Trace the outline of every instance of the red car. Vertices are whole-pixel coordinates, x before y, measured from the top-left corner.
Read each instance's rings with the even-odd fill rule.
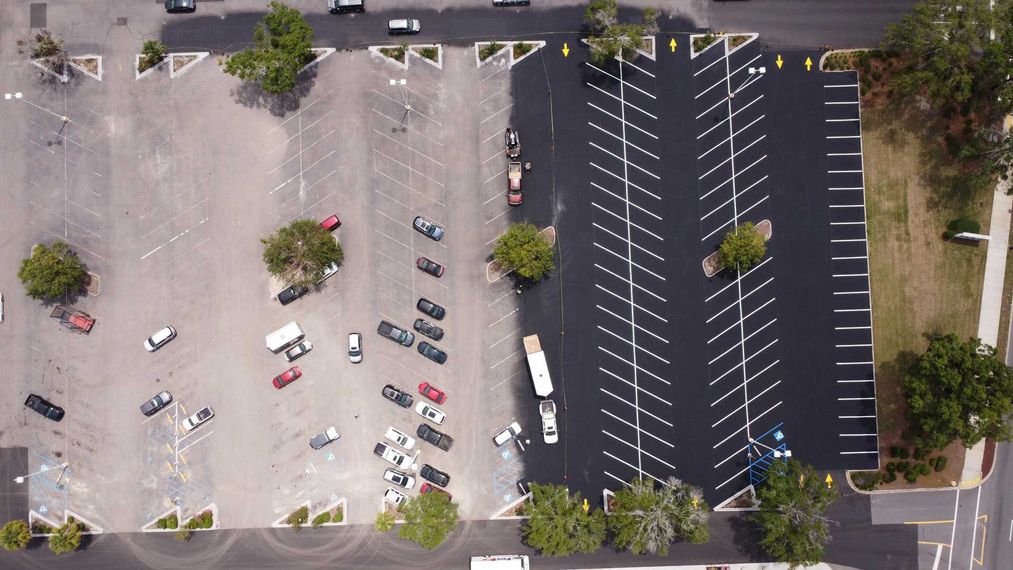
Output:
[[[320,226],[326,230],[332,231],[341,226],[341,222],[337,215],[333,214],[321,222],[320,221]]]
[[[302,374],[299,366],[294,366],[273,379],[273,384],[278,390],[300,378]]]
[[[447,400],[447,395],[442,391],[436,388],[427,382],[419,383],[418,389],[419,393],[433,401],[439,404],[443,404]]]
[[[429,483],[426,483],[421,486],[420,491],[421,494],[434,493],[441,493],[447,496],[448,500],[452,499],[452,495],[448,492],[444,490]]]

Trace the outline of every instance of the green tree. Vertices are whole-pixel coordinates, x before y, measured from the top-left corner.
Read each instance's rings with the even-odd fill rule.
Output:
[[[335,238],[315,221],[306,219],[293,221],[267,238],[261,240],[264,245],[263,260],[267,265],[268,271],[290,285],[312,286],[320,277],[326,266],[332,263],[340,264],[343,260],[343,250]]]
[[[526,279],[538,281],[554,268],[552,247],[549,243],[548,239],[541,235],[533,224],[525,222],[513,224],[509,227],[506,233],[499,238],[493,252],[494,260],[504,267],[513,268],[517,274]]]
[[[375,519],[374,526],[377,531],[382,532],[389,532],[394,526],[395,522],[395,518],[394,514],[387,511],[383,511],[378,513]]]
[[[142,50],[142,57],[138,66],[138,71],[142,72],[153,67],[161,62],[165,58],[167,47],[162,43],[156,40],[147,40],[143,43]]]
[[[707,513],[708,507],[699,489],[686,484],[671,476],[659,488],[653,479],[634,479],[629,487],[624,487],[615,494],[612,512],[608,519],[608,525],[615,546],[620,549],[628,549],[635,554],[651,553],[666,556],[670,544],[679,539],[694,543],[703,543],[708,541]]]
[[[969,448],[984,437],[1004,441],[1011,439],[1013,432],[1006,421],[1013,409],[1013,377],[1009,368],[996,358],[996,350],[974,338],[962,342],[953,333],[933,340],[904,377],[903,385],[908,405],[908,416],[918,431],[918,446],[925,448],[940,449],[953,440],[958,439]]]
[[[542,555],[565,556],[575,553],[592,553],[599,549],[606,538],[606,524],[604,512],[600,509],[595,509],[586,514],[583,509],[583,502],[579,493],[570,493],[567,487],[560,485],[531,483],[530,487],[532,494],[532,502],[528,511],[530,518],[523,524],[522,533],[526,544],[541,551]]]
[[[288,524],[297,532],[301,531],[301,527],[309,520],[309,512],[308,507],[302,506],[291,513],[287,519]]]
[[[254,31],[254,41],[255,47],[246,49],[232,56],[225,62],[224,71],[244,81],[259,83],[265,91],[276,94],[289,92],[295,87],[298,70],[314,58],[311,48],[314,35],[312,29],[305,20],[301,12],[278,1],[272,1],[269,5],[270,11]]]
[[[757,263],[763,258],[766,252],[766,244],[764,238],[755,227],[752,222],[745,222],[727,233],[719,249],[719,255],[722,266],[729,269],[744,272]]]
[[[775,461],[767,472],[767,479],[758,489],[757,494],[760,504],[759,510],[751,515],[751,520],[759,525],[763,536],[759,545],[774,559],[788,564],[790,568],[815,565],[821,562],[826,542],[830,540],[829,526],[831,522],[823,513],[836,500],[837,492],[820,480],[814,468],[794,460],[786,462]]]
[[[643,12],[641,23],[618,23],[613,16],[609,24],[598,29],[592,27],[592,33],[587,39],[590,48],[589,59],[592,64],[600,67],[617,57],[625,61],[633,62],[639,55],[637,50],[643,48],[643,37],[653,35],[658,32],[659,28],[657,23],[658,11],[652,8],[646,8]],[[588,17],[587,11],[584,18]]]
[[[68,517],[67,523],[57,528],[49,538],[49,545],[50,549],[53,553],[58,555],[63,553],[75,551],[80,546],[81,536],[81,527],[72,517]]]
[[[589,4],[585,9],[584,20],[585,24],[592,35],[600,34],[606,29],[617,22],[618,18],[618,6],[616,0],[590,0]]]
[[[11,520],[0,528],[0,544],[6,551],[15,551],[25,549],[31,539],[31,535],[29,526],[27,522],[23,520]]]
[[[87,278],[85,266],[67,244],[58,240],[51,245],[38,244],[33,248],[31,257],[24,259],[17,275],[25,286],[27,294],[34,299],[45,300],[54,300],[64,295],[80,292]]]
[[[414,497],[408,500],[402,508],[405,522],[399,530],[399,536],[403,539],[412,541],[427,549],[433,549],[440,545],[451,531],[456,527],[459,519],[457,504],[452,502],[448,496],[442,493],[426,493]]]

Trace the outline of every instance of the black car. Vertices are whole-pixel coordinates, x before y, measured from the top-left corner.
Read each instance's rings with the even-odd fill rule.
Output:
[[[454,442],[453,438],[433,428],[426,424],[420,424],[417,429],[417,436],[431,444],[445,451],[449,451]]]
[[[434,340],[438,341],[442,339],[444,335],[443,329],[420,318],[415,320],[413,326],[416,331]]]
[[[422,256],[417,259],[417,268],[438,278],[441,277],[444,272],[444,266],[441,265],[433,261],[426,257]]]
[[[427,358],[439,364],[444,364],[447,359],[447,354],[441,350],[432,345],[427,342],[422,342],[417,345],[418,352]]]
[[[42,397],[35,394],[30,394],[24,404],[26,406],[49,419],[57,422],[61,421],[65,413],[64,409],[51,403]]]
[[[304,286],[290,286],[279,293],[277,297],[282,306],[287,305],[305,294],[310,290]]]
[[[445,487],[450,483],[450,476],[446,473],[435,468],[428,464],[424,464],[419,473],[421,477],[435,484]]]
[[[172,395],[167,391],[163,391],[152,398],[140,406],[140,410],[144,415],[149,416],[153,415],[172,402]]]
[[[413,221],[413,225],[414,229],[436,241],[440,241],[444,235],[444,230],[439,226],[425,219],[421,216],[416,216]]]
[[[382,395],[386,398],[402,407],[407,408],[411,406],[413,402],[413,397],[408,393],[388,383],[382,390]]]
[[[183,13],[194,12],[196,9],[196,0],[165,0],[164,6],[168,13]]]
[[[445,317],[446,309],[442,307],[423,297],[417,301],[417,309],[437,320],[441,320]]]

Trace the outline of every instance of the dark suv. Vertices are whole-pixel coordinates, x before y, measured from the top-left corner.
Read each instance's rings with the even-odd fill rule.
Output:
[[[433,428],[424,423],[419,425],[416,432],[418,437],[439,448],[445,451],[449,451],[454,442],[453,438],[448,435]]]
[[[278,300],[283,306],[292,302],[302,296],[310,290],[306,287],[302,286],[291,286],[278,293]]]
[[[49,419],[57,422],[61,421],[65,413],[64,409],[48,401],[42,397],[35,394],[30,394],[26,400],[24,405]]]
[[[432,317],[437,320],[441,320],[445,317],[446,309],[442,307],[423,297],[418,300],[417,305],[418,310]]]
[[[402,407],[406,408],[410,407],[413,402],[413,397],[408,393],[388,383],[382,390],[382,395],[386,398]]]
[[[420,342],[417,347],[418,352],[427,358],[439,364],[444,364],[447,359],[447,354],[438,348],[426,342]]]
[[[435,468],[428,464],[424,464],[419,473],[421,477],[445,488],[450,482],[450,476],[446,473]]]
[[[415,320],[413,326],[416,331],[434,340],[438,341],[442,339],[444,335],[444,332],[442,328],[420,318]]]

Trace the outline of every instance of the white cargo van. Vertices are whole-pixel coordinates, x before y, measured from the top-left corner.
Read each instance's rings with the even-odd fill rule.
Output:
[[[267,348],[272,352],[277,353],[300,341],[305,337],[304,333],[297,323],[293,321],[266,336],[265,339]]]
[[[472,556],[470,563],[470,570],[529,570],[529,557],[526,555],[486,555],[484,556]]]

